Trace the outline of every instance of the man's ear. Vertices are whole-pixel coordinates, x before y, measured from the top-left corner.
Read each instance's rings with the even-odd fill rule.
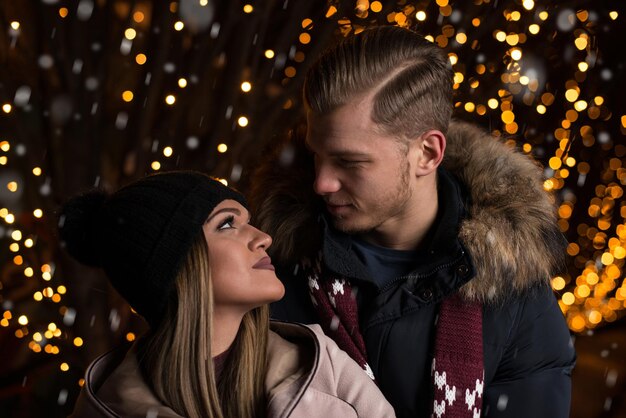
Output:
[[[437,130],[429,130],[416,139],[411,142],[411,148],[416,147],[411,153],[413,158],[415,176],[423,176],[431,173],[436,170],[443,160],[446,144],[446,139],[443,133]]]

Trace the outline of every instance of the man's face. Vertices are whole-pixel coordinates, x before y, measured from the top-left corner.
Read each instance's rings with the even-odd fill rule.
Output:
[[[410,199],[413,194],[410,165],[405,148],[395,137],[382,133],[371,120],[371,100],[367,98],[350,102],[328,115],[317,116],[309,112],[307,116],[308,128],[306,140],[307,146],[314,155],[316,176],[314,186],[315,192],[323,197],[336,229],[348,233],[364,233],[379,229],[385,225],[397,222],[406,217]]]

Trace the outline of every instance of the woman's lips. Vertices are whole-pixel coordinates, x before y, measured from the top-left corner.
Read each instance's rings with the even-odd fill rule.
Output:
[[[271,261],[270,257],[264,257],[256,263],[252,268],[255,269],[264,269],[268,270],[275,271],[275,269],[271,262]]]

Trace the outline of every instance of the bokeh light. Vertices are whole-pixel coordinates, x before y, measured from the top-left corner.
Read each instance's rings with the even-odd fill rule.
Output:
[[[121,340],[134,341],[142,332],[140,318],[113,297],[99,304],[85,302],[103,297],[92,288],[103,278],[69,263],[55,234],[58,204],[71,194],[94,186],[112,190],[146,173],[189,168],[204,171],[236,187],[248,188],[253,167],[268,153],[271,145],[303,118],[301,87],[307,70],[319,52],[336,40],[375,25],[393,25],[416,29],[445,51],[452,67],[456,118],[474,121],[542,166],[542,186],[554,197],[558,225],[567,240],[567,267],[550,281],[571,332],[584,336],[623,318],[626,313],[626,205],[623,198],[626,185],[626,123],[623,52],[616,36],[623,32],[624,15],[621,4],[479,0],[472,2],[362,1],[347,3],[267,2],[239,3],[232,10],[207,0],[189,2],[198,13],[183,12],[186,2],[121,2],[78,2],[74,8],[58,1],[16,2],[4,13],[6,79],[2,81],[0,149],[0,217],[2,330],[6,331],[5,346],[45,360],[74,399],[87,359],[109,346],[93,337],[96,330],[110,345]],[[15,390],[28,390],[36,373],[20,372],[28,382],[15,381]],[[200,27],[193,17],[210,11],[209,23]],[[59,388],[54,385],[54,405],[68,409],[59,403]]]

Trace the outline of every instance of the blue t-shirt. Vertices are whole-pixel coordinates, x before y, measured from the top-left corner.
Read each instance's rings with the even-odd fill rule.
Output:
[[[411,272],[415,269],[417,263],[416,250],[399,250],[382,247],[368,243],[355,237],[351,237],[352,247],[354,252],[366,268],[372,279],[377,285],[381,289],[396,279]]]

